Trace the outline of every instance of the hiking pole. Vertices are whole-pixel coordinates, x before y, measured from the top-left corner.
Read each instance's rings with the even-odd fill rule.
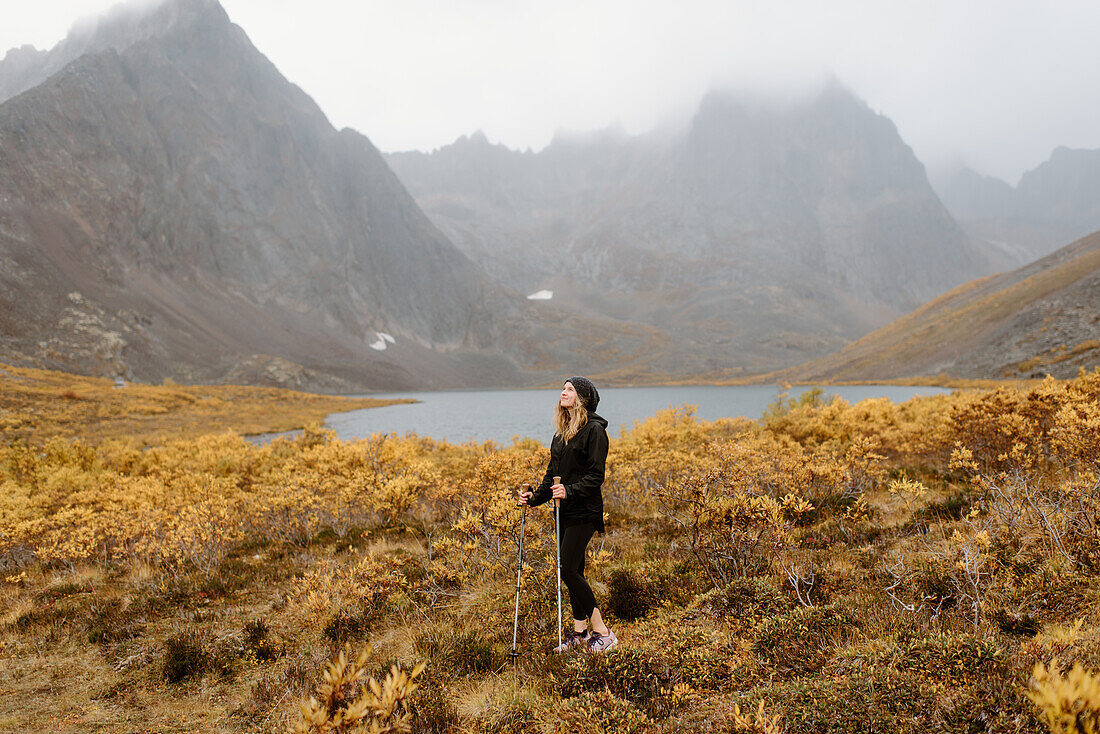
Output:
[[[559,648],[562,646],[562,618],[561,595],[561,552],[560,503],[560,499],[554,498],[555,510],[555,522],[557,581],[558,632]],[[561,482],[561,477],[555,476],[553,479],[553,484],[558,486]]]
[[[518,546],[518,562],[516,595],[513,639],[513,643],[510,655],[514,666],[519,654],[517,651],[518,629],[518,620],[520,599],[521,583],[523,564],[523,547],[526,515],[527,515],[527,505],[524,504]],[[529,484],[523,484],[521,487],[521,493],[527,492],[531,489]]]

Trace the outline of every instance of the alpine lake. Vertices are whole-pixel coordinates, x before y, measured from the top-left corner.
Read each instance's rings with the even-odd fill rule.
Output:
[[[365,438],[377,433],[402,435],[412,433],[454,443],[491,441],[503,447],[520,438],[533,438],[547,445],[553,434],[552,415],[560,390],[556,388],[513,390],[460,390],[365,394],[357,397],[390,398],[412,398],[418,402],[329,414],[324,425],[343,440]],[[775,385],[745,386],[682,386],[614,387],[600,389],[600,402],[596,412],[608,420],[611,439],[661,410],[693,405],[696,416],[705,420],[740,416],[756,419],[783,394],[783,388]],[[950,392],[947,388],[923,386],[859,385],[822,387],[821,400],[828,401],[836,395],[851,403],[883,397],[899,403],[914,397]],[[786,396],[796,399],[813,386],[796,386],[786,391]],[[254,436],[256,442],[265,442],[277,436],[295,434],[295,432]]]

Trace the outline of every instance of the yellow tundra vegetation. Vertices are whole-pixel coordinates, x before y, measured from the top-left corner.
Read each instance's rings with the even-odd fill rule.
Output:
[[[1100,518],[1100,370],[1071,380],[957,392],[905,402],[779,399],[760,420],[699,421],[690,407],[663,411],[613,439],[604,491],[608,531],[591,545],[586,572],[622,645],[602,655],[547,653],[557,640],[553,524],[545,507],[528,510],[519,622],[519,658],[510,660],[521,512],[513,502],[518,486],[541,479],[548,451],[537,441],[456,445],[413,436],[341,441],[316,428],[259,447],[230,432],[167,440],[151,447],[125,437],[92,442],[32,435],[0,445],[0,697],[8,729],[248,731],[834,732],[1093,731],[1098,717],[1093,670],[1100,669]]]
[[[0,435],[7,441],[17,438],[36,443],[48,437],[80,438],[95,445],[108,438],[126,438],[153,444],[167,439],[227,430],[245,434],[287,431],[320,421],[330,413],[380,406],[402,401],[318,395],[283,389],[226,385],[183,386],[167,381],[163,386],[127,382],[117,387],[112,380],[8,365],[0,362]]]

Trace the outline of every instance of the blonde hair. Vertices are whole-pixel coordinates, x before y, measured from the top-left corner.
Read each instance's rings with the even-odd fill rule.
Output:
[[[566,444],[583,428],[587,421],[587,411],[583,402],[579,395],[573,407],[569,408],[562,407],[559,402],[555,410],[554,421],[557,435],[561,435]]]

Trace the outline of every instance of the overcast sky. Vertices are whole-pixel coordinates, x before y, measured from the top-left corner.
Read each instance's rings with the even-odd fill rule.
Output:
[[[513,148],[543,148],[558,129],[579,131],[619,124],[631,133],[643,132],[667,119],[688,114],[708,88],[733,84],[789,92],[831,72],[878,111],[890,117],[921,160],[933,171],[961,162],[1015,184],[1021,173],[1043,162],[1057,145],[1100,149],[1100,1],[1024,2],[1009,0],[830,1],[578,0],[308,0],[221,0],[229,15],[289,79],[313,96],[335,125],[357,128],[383,150],[434,149],[476,129]],[[46,49],[59,41],[78,18],[106,10],[114,0],[0,0],[0,49],[28,43]]]

